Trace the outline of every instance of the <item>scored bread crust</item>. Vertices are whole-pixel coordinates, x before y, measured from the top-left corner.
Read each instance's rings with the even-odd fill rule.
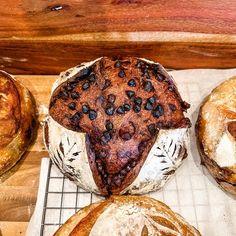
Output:
[[[10,75],[6,72],[0,71],[0,176],[4,173],[17,163],[26,150],[31,141],[34,134],[34,129],[36,125],[36,118],[35,105],[31,96],[30,92]]]
[[[173,173],[181,163],[182,159],[186,158],[186,153],[188,130],[190,123],[189,119],[184,117],[183,112],[189,105],[182,100],[172,79],[160,64],[136,58],[123,58],[126,68],[127,78],[121,78],[118,76],[119,68],[114,67],[115,61],[108,58],[100,58],[94,61],[72,68],[62,74],[53,86],[49,112],[49,116],[45,124],[44,134],[46,146],[53,161],[64,174],[83,188],[90,191],[104,195],[125,193],[140,194],[155,190],[161,187]],[[160,96],[160,101],[164,103],[166,114],[158,119],[152,118],[151,112],[143,109],[141,113],[136,113],[132,110],[124,114],[115,114],[112,116],[105,115],[103,104],[92,104],[98,100],[100,92],[105,98],[111,93],[116,95],[116,106],[119,106],[123,100],[130,102],[125,93],[128,90],[133,90],[137,92],[138,96],[142,97],[144,103],[146,99],[154,94]],[[90,121],[87,114],[83,114],[79,126],[71,123],[68,117],[81,111],[81,104],[91,103],[90,106],[97,111],[97,119]],[[145,79],[141,77],[140,72],[135,65],[139,61],[148,66],[151,79],[146,79],[146,81],[151,81],[157,92],[145,92],[141,85]],[[102,131],[103,133],[106,120],[111,120],[114,125],[116,131],[112,133],[113,139],[103,145],[99,145]],[[96,84],[90,84],[92,92],[80,90],[79,84],[83,84],[85,80],[79,80],[80,76],[87,76],[88,70],[97,76],[97,80]],[[121,130],[126,132],[126,124],[128,131],[132,126],[134,124],[136,131],[132,139],[125,141],[119,137]],[[150,124],[155,123],[160,124],[162,121],[166,123],[160,128],[155,127],[155,134],[150,134],[146,127]],[[140,87],[133,88],[127,85],[128,78],[135,78]],[[78,100],[64,97],[72,94],[71,90],[82,94]],[[99,87],[102,86],[105,79],[110,80],[114,86],[109,87],[104,90]],[[100,151],[109,151],[111,155],[103,159],[97,157]],[[103,183],[107,168],[109,175],[116,176],[112,179],[107,178],[107,184]],[[68,107],[69,102],[76,102],[76,109],[71,111]],[[168,108],[169,103],[173,103],[176,105],[174,113]],[[158,75],[162,77],[158,80],[153,73],[152,68],[156,68]],[[123,176],[121,183],[117,184],[115,177],[121,178]],[[87,169],[89,163],[91,170]],[[102,72],[109,74],[101,75]],[[143,122],[142,116],[146,118]],[[104,169],[99,169],[102,165]],[[91,140],[94,142],[91,146]],[[143,152],[139,151],[143,148]],[[118,157],[120,153],[122,157]]]
[[[80,210],[68,220],[61,227],[53,236],[105,236],[103,235],[115,236],[119,235],[124,236],[134,235],[136,236],[159,235],[165,235],[198,236],[201,234],[194,227],[190,225],[178,214],[173,212],[168,206],[161,202],[151,198],[143,196],[112,196],[109,198],[90,205]]]
[[[236,196],[236,139],[235,135],[236,121],[236,77],[233,77],[225,81],[215,88],[204,100],[200,108],[198,118],[196,125],[196,134],[198,147],[201,158],[202,164],[206,166],[208,170],[222,188],[232,194]],[[229,124],[235,128],[229,131]]]

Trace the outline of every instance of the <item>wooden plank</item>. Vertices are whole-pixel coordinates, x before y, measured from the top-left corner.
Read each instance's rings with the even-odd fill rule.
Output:
[[[0,40],[0,68],[14,74],[57,74],[84,61],[89,61],[102,56],[131,56],[144,57],[162,63],[165,67],[181,69],[188,68],[229,68],[236,67],[236,36],[227,36],[203,35],[199,36],[193,35],[185,35],[178,39],[178,34],[171,34],[159,36],[151,35],[147,34],[146,41],[140,41],[145,39],[139,34],[134,35],[137,38],[132,38],[130,34],[126,37],[128,41],[125,41],[125,33],[121,37],[114,35],[108,35],[106,40],[105,34],[101,39],[105,41],[97,41],[97,36],[90,38],[84,36],[77,40],[78,34],[73,40],[61,38],[54,39],[10,40]]]
[[[1,222],[0,220],[0,236],[24,236],[26,232],[28,226],[28,222],[6,222],[8,221]]]
[[[94,32],[130,32],[153,31],[168,31],[173,32],[175,31],[186,32],[224,34],[236,34],[236,5],[234,0],[227,0],[223,1],[219,0],[167,0],[103,0],[73,1],[68,0],[58,1],[12,0],[10,5],[8,1],[0,0],[1,5],[0,14],[1,27],[0,38],[43,36],[60,35],[65,35],[77,33]]]
[[[229,68],[236,67],[235,47],[236,43],[236,5],[234,0],[223,1],[219,0],[190,0],[169,1],[141,0],[104,0],[75,1],[65,0],[61,4],[56,1],[13,0],[10,5],[6,0],[0,0],[1,5],[0,14],[1,25],[0,30],[0,68],[14,74],[57,74],[61,71],[85,61],[89,61],[102,56],[134,56],[145,57],[160,62],[166,67],[179,69],[190,68]]]

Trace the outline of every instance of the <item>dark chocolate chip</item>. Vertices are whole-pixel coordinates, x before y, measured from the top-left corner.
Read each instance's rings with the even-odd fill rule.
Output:
[[[131,139],[132,137],[132,135],[131,134],[127,132],[128,133],[124,133],[120,134],[120,136],[123,140],[127,141]]]
[[[97,97],[97,101],[99,101],[99,103],[103,104],[105,102],[106,98],[103,96],[101,95]]]
[[[145,77],[147,78],[145,79],[150,79],[150,76],[148,72],[146,72],[142,75]]]
[[[105,110],[106,114],[110,116],[114,114],[115,108],[113,106],[109,105],[108,105]]]
[[[164,75],[163,75],[159,73],[157,73],[156,77],[158,81],[162,82],[162,81],[166,80],[165,79]]]
[[[111,80],[107,79],[106,79],[103,87],[102,90],[104,90],[110,86],[111,84]]]
[[[144,66],[144,62],[140,61],[138,61],[138,63],[136,65],[137,68],[142,68]]]
[[[85,115],[86,114],[88,113],[90,109],[88,105],[83,105],[82,107],[82,111]]]
[[[112,136],[110,132],[106,131],[103,133],[103,135],[101,139],[104,143],[105,143],[109,142],[112,138]]]
[[[87,82],[85,82],[82,86],[83,91],[84,90],[87,90],[90,86],[91,85]]]
[[[145,73],[143,74],[148,73],[149,66],[147,64],[143,69],[142,72]]]
[[[138,147],[139,152],[142,153],[143,153],[147,145],[147,141],[141,141]]]
[[[134,103],[138,105],[141,105],[142,103],[142,98],[140,97],[135,97],[134,99]]]
[[[93,73],[91,74],[90,74],[88,78],[89,82],[93,83],[94,81],[95,83],[96,77],[94,73]]]
[[[68,104],[68,108],[72,110],[75,110],[76,108],[76,103],[74,102],[72,102]]]
[[[152,64],[152,69],[156,72],[158,72],[159,68],[160,67],[156,64]]]
[[[141,106],[139,105],[134,105],[133,109],[135,113],[139,113],[141,110]]]
[[[80,80],[83,79],[84,79],[84,77],[88,76],[90,74],[91,70],[90,68],[85,68],[81,70],[80,70],[76,76],[78,79],[78,76]]]
[[[118,74],[118,75],[120,78],[124,78],[126,75],[124,71],[125,70],[120,70]]]
[[[97,115],[96,111],[93,110],[89,110],[88,115],[89,113],[89,119],[92,120],[96,119],[97,117]]]
[[[143,85],[144,90],[148,92],[154,91],[152,90],[154,89],[151,82],[150,81],[146,81]]]
[[[80,112],[76,112],[71,118],[72,121],[74,122],[78,122],[81,118],[82,117]]]
[[[117,97],[113,94],[109,94],[108,96],[108,100],[107,98],[108,102],[113,103],[115,102],[116,98]]]
[[[169,104],[169,107],[172,112],[176,111],[176,106],[173,104]]]
[[[134,79],[130,79],[128,82],[128,85],[131,87],[135,87],[136,85],[136,83]]]
[[[72,91],[71,96],[72,99],[76,99],[80,98],[80,94],[77,92],[73,92]]]
[[[156,98],[157,97],[154,96],[150,97],[147,101],[152,104],[154,104],[156,102]]]
[[[164,110],[162,106],[163,105],[158,104],[155,109],[155,110],[152,111],[152,115],[156,118],[158,118],[164,114]]]
[[[149,103],[151,102],[146,102],[145,107],[144,105],[145,110],[153,110],[154,107],[153,104]]]
[[[124,104],[123,106],[123,110],[126,111],[130,111],[131,108],[129,104]]]
[[[135,94],[135,92],[130,90],[128,90],[127,92],[126,90],[126,95],[130,98],[132,98]]]
[[[116,68],[120,68],[122,65],[120,61],[118,60],[117,60],[114,65]]]
[[[150,134],[154,136],[155,135],[157,131],[156,126],[155,124],[152,124],[148,125],[148,130],[150,133]]]
[[[106,122],[106,126],[105,126],[108,131],[112,130],[113,129],[113,125],[112,122],[108,121]]]
[[[124,106],[120,106],[120,108],[119,106],[116,112],[119,114],[124,114],[125,112],[124,108],[122,107]]]
[[[190,104],[186,103],[188,102],[183,101],[182,103],[181,101],[181,107],[185,110],[190,108]]]
[[[59,98],[64,99],[62,100],[68,99],[69,95],[70,94],[66,91],[60,91],[58,95]]]

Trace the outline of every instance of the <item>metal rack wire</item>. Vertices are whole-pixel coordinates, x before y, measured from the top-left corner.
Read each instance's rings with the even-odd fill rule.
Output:
[[[172,210],[179,213],[191,224],[197,227],[203,235],[218,235],[221,231],[221,235],[230,236],[236,234],[236,229],[235,225],[236,217],[236,201],[224,193],[215,183],[209,174],[200,164],[199,159],[196,155],[197,151],[192,147],[188,157],[176,173],[164,187],[161,191],[154,192],[147,195],[163,202],[170,206]],[[87,192],[78,187],[61,174],[59,170],[50,162],[48,169],[47,183],[44,201],[44,205],[41,223],[40,236],[47,236],[52,235],[70,216],[83,207],[100,199],[97,195]],[[194,114],[202,98],[203,93],[209,91],[214,82],[215,78],[208,77],[202,88],[199,83],[191,81],[187,78],[182,78],[181,74],[179,88],[181,93],[185,99],[191,103],[190,116]],[[194,142],[194,133],[193,126],[190,135],[191,142]],[[175,73],[175,78],[179,75]]]
[[[72,215],[80,209],[85,206],[101,198],[100,197],[85,191],[77,186],[71,182],[57,170],[57,168],[53,165],[51,161],[50,162],[48,169],[47,184],[44,199],[44,204],[41,225],[40,236],[49,235],[53,233],[58,228]]]

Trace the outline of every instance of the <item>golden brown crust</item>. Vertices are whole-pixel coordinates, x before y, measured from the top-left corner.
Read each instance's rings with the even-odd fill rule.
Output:
[[[235,124],[236,114],[235,110],[236,106],[236,100],[231,98],[236,96],[234,90],[232,95],[230,94],[232,88],[232,84],[236,85],[236,77],[233,77],[220,85],[212,91],[210,95],[205,98],[200,108],[199,113],[198,119],[196,125],[196,131],[197,143],[202,162],[207,168],[210,173],[221,187],[232,194],[236,196],[236,165],[221,167],[217,161],[215,155],[217,147],[223,134],[229,132],[232,137],[232,142],[236,141],[234,136],[235,134]],[[228,96],[224,96],[227,94],[228,92]],[[227,155],[225,158],[229,158]]]
[[[20,158],[27,148],[32,139],[34,133],[34,129],[36,125],[36,117],[35,106],[31,95],[28,90],[21,85],[21,84],[8,74],[6,72],[0,71],[0,175],[1,175],[11,168]]]
[[[64,223],[63,227],[61,227],[55,232],[54,236],[58,236],[69,235],[76,226],[77,224],[77,222],[79,222],[85,217],[92,211],[97,207],[99,206],[100,202],[98,202],[91,205],[84,207],[83,210],[78,211],[78,212],[71,217]]]
[[[126,236],[136,235],[134,236],[148,235],[148,233],[152,233],[152,235],[167,235],[171,236],[176,234],[184,236],[199,236],[200,234],[196,229],[188,224],[182,217],[175,213],[167,206],[163,203],[152,198],[141,196],[111,196],[110,198],[91,205],[83,209],[82,209],[69,219],[55,234],[55,236],[87,236],[92,235],[101,236],[102,234],[104,225],[108,224],[115,233],[111,235],[119,235],[119,232],[126,232]],[[126,219],[122,223],[122,227],[119,223],[120,218]],[[140,227],[135,224],[139,221]],[[134,217],[135,221],[129,220]],[[142,214],[137,214],[139,210]]]

